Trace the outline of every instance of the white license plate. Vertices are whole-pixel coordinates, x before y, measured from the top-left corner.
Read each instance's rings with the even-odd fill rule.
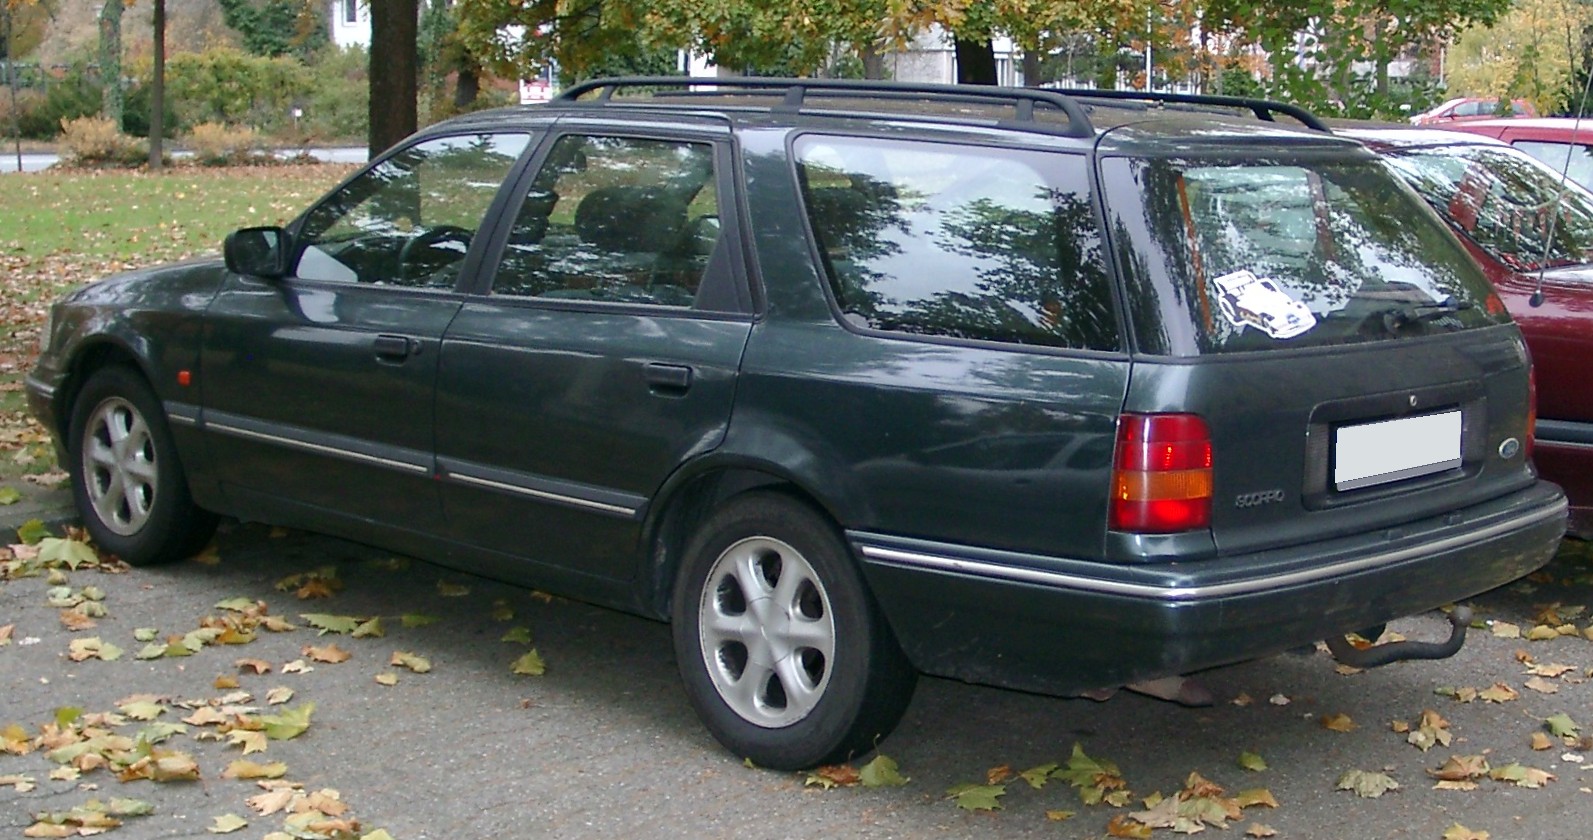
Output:
[[[1344,491],[1381,484],[1455,468],[1461,465],[1461,443],[1462,413],[1457,410],[1372,423],[1342,426],[1335,430],[1333,470],[1335,489]]]

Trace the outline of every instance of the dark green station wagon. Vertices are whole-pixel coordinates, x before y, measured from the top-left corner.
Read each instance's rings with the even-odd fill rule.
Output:
[[[629,79],[583,84],[550,105],[470,114],[426,129],[347,180],[286,227],[238,230],[218,258],[132,272],[89,285],[58,304],[28,388],[33,412],[57,434],[90,535],[134,565],[181,558],[208,540],[218,514],[323,531],[672,622],[682,682],[709,730],[732,751],[768,768],[797,768],[866,752],[896,725],[920,673],[1065,695],[1260,657],[1324,638],[1339,657],[1363,665],[1452,654],[1465,638],[1463,607],[1447,640],[1353,648],[1345,635],[1472,596],[1543,566],[1565,528],[1565,497],[1530,466],[1534,403],[1527,350],[1503,306],[1447,228],[1371,154],[1289,107],[1254,100],[797,80]]]

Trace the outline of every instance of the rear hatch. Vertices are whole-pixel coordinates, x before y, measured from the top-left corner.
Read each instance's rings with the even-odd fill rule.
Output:
[[[1185,555],[1209,534],[1209,551],[1233,554],[1385,529],[1397,539],[1400,524],[1452,513],[1532,483],[1528,462],[1529,360],[1518,333],[1483,274],[1441,222],[1373,156],[1357,146],[1322,136],[1237,127],[1174,143],[1136,143],[1134,135],[1103,140],[1098,163],[1136,351],[1125,412],[1146,414],[1193,413],[1204,420],[1211,446],[1209,531],[1109,540],[1108,553],[1126,560]],[[1134,147],[1178,150],[1171,155],[1137,152]]]

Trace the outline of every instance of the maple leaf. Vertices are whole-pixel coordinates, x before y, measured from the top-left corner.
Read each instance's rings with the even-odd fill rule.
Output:
[[[301,654],[315,661],[332,664],[343,663],[352,657],[351,653],[338,647],[335,643],[319,647],[305,645],[301,650]]]
[[[1533,676],[1524,682],[1524,687],[1537,692],[1545,694],[1551,694],[1558,693],[1559,689],[1558,685],[1541,677]]]
[[[242,747],[242,754],[247,755],[258,752],[262,752],[267,749],[268,737],[264,731],[253,731],[236,729],[228,733],[227,737],[230,745]]]
[[[1490,840],[1490,832],[1482,831],[1474,831],[1456,822],[1443,833],[1442,840]]]
[[[211,825],[206,829],[211,833],[220,834],[231,833],[247,827],[248,821],[237,815],[231,813],[214,817]]]
[[[326,614],[300,614],[301,618],[320,631],[319,635],[330,633],[346,634],[352,632],[362,623],[361,619],[350,616],[345,616]]]
[[[237,689],[240,685],[239,681],[235,676],[229,675],[219,675],[213,682],[213,687],[218,690],[224,690]]]
[[[1045,811],[1046,818],[1051,821],[1059,822],[1068,820],[1076,816],[1076,812],[1068,810],[1056,809]]]
[[[399,680],[397,673],[385,672],[376,675],[374,678],[377,683],[384,686],[395,686]]]
[[[302,796],[301,792],[290,787],[284,787],[250,797],[246,800],[246,804],[261,816],[269,816],[288,808],[295,798]]]
[[[1253,807],[1262,807],[1277,808],[1281,806],[1268,789],[1262,788],[1241,791],[1235,795],[1232,801],[1234,805],[1241,809]]]
[[[294,738],[303,733],[310,726],[310,718],[316,705],[312,702],[299,707],[285,709],[280,713],[268,715],[260,715],[255,719],[264,725],[264,731],[271,740],[286,740]]]
[[[148,699],[134,699],[121,704],[118,708],[121,713],[132,719],[142,721],[150,721],[167,711],[167,707],[163,705]]]
[[[103,661],[113,661],[121,657],[123,653],[122,649],[97,637],[73,639],[69,644],[68,658],[76,662],[81,662],[91,658],[97,658]]]
[[[1520,697],[1519,693],[1506,684],[1497,682],[1492,686],[1479,692],[1478,696],[1485,701],[1493,703],[1501,703],[1513,701]]]
[[[1509,782],[1521,787],[1536,789],[1555,779],[1555,775],[1539,769],[1525,766],[1518,763],[1514,763],[1491,770],[1488,776],[1494,780]]]
[[[1493,636],[1501,638],[1520,638],[1522,634],[1518,625],[1501,621],[1492,622],[1490,630]]]
[[[1452,735],[1449,728],[1450,724],[1435,711],[1430,709],[1424,711],[1418,727],[1407,735],[1407,742],[1419,748],[1424,752],[1436,745],[1450,746]]]
[[[849,764],[821,766],[809,773],[804,783],[807,786],[818,786],[824,789],[829,789],[840,786],[853,786],[860,783],[861,778],[858,770]]]
[[[1487,774],[1490,769],[1485,757],[1480,755],[1471,755],[1467,756],[1452,756],[1440,767],[1436,770],[1427,770],[1428,775],[1436,779],[1447,781],[1463,781],[1481,777]]]
[[[532,649],[511,663],[510,668],[512,673],[523,675],[539,676],[545,674],[546,666],[536,649]]]
[[[287,765],[283,762],[273,762],[266,765],[243,759],[239,759],[231,762],[221,774],[224,779],[250,780],[257,779],[277,779],[285,775],[287,771]]]
[[[973,811],[985,811],[1002,809],[998,799],[1006,794],[1006,786],[1001,784],[985,785],[970,783],[955,786],[947,790],[945,798],[953,800],[958,808]]]
[[[1551,734],[1561,737],[1576,737],[1579,733],[1579,726],[1566,714],[1562,712],[1544,720],[1543,723]]]
[[[1391,777],[1382,773],[1375,773],[1358,770],[1350,770],[1343,774],[1337,782],[1336,790],[1351,790],[1363,798],[1377,798],[1388,791],[1399,789],[1399,784]]]
[[[1259,755],[1255,753],[1246,751],[1240,754],[1237,760],[1238,765],[1247,770],[1254,772],[1259,772],[1267,770],[1268,766],[1264,759]]]
[[[1114,838],[1128,838],[1128,840],[1150,840],[1153,836],[1153,829],[1149,826],[1134,820],[1128,815],[1118,814],[1113,817],[1107,825],[1107,836]]]
[[[1019,774],[1033,789],[1042,789],[1059,765],[1053,762],[1026,770]]]
[[[382,627],[380,617],[375,617],[362,623],[352,631],[353,638],[374,638],[383,637],[385,633]]]
[[[1544,751],[1553,748],[1553,742],[1548,735],[1542,732],[1533,732],[1530,741],[1530,748],[1535,751]]]
[[[97,622],[85,613],[74,608],[72,609],[64,609],[59,612],[59,619],[64,629],[74,632],[93,628],[97,626]]]
[[[389,665],[404,667],[415,673],[420,674],[428,673],[432,667],[429,659],[404,651],[395,651],[389,661]]]
[[[1001,784],[1013,778],[1016,774],[1010,765],[1003,764],[988,769],[986,776],[987,784],[992,785]]]
[[[34,748],[32,740],[25,729],[19,724],[11,723],[0,729],[0,752],[16,755],[25,755],[31,752]]]
[[[509,630],[501,637],[500,642],[511,643],[532,644],[532,637],[529,628],[523,627],[514,627]]]
[[[331,580],[319,577],[312,577],[293,591],[294,596],[300,600],[308,600],[334,597],[339,587],[335,579]]]
[[[234,661],[234,665],[241,671],[247,672],[251,671],[256,675],[262,675],[271,672],[271,664],[263,660],[255,658],[241,658]]]
[[[1322,727],[1334,731],[1345,733],[1349,732],[1355,729],[1356,725],[1347,714],[1339,713],[1321,717],[1319,721]]]
[[[890,787],[899,787],[908,783],[909,778],[901,775],[897,762],[883,754],[879,754],[860,769],[859,774],[862,785],[867,788]]]
[[[293,689],[283,686],[273,688],[268,691],[265,697],[265,703],[272,706],[285,704],[291,700],[295,693]]]
[[[1260,823],[1253,823],[1245,830],[1245,835],[1249,837],[1260,838],[1269,838],[1277,835],[1277,831],[1271,827]]]

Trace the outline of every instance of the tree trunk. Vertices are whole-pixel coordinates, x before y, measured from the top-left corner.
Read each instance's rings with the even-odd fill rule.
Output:
[[[1022,55],[1021,64],[1024,86],[1035,86],[1041,84],[1041,62],[1042,58],[1038,47],[1033,48],[1025,47]]]
[[[153,171],[161,171],[163,162],[164,112],[164,66],[166,49],[165,38],[165,0],[153,0],[153,13],[152,77],[149,104],[149,168]]]
[[[462,66],[457,72],[457,80],[453,100],[454,112],[465,112],[473,106],[479,96],[480,86],[479,68],[471,64],[467,66]]]
[[[99,73],[102,85],[102,116],[113,122],[119,132],[123,126],[123,93],[121,85],[121,20],[124,9],[123,0],[106,0],[102,8],[99,21]]]
[[[993,42],[987,37],[980,39],[968,39],[958,36],[955,40],[955,50],[957,69],[957,83],[964,84],[998,85],[997,70]]]
[[[373,158],[416,130],[418,126],[417,103],[417,66],[418,0],[371,0],[372,37],[369,58],[369,156]]]
[[[875,44],[868,44],[859,48],[859,57],[863,66],[864,80],[884,80],[888,78],[884,57]]]

